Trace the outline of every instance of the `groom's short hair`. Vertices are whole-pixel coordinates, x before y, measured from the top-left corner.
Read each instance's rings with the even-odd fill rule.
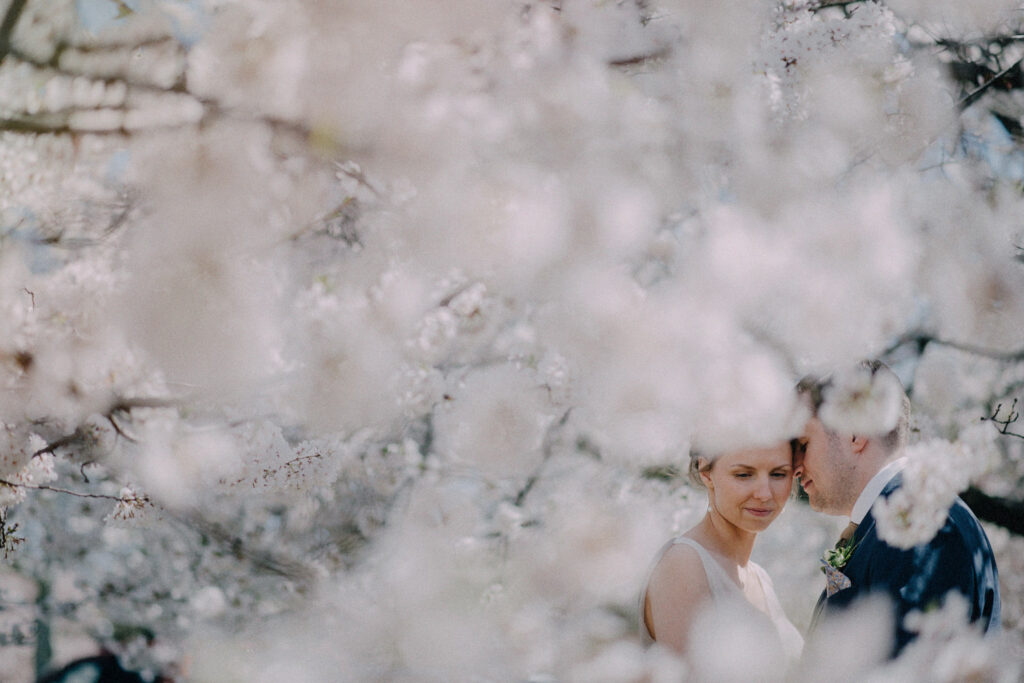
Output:
[[[888,432],[881,435],[881,439],[887,450],[891,452],[906,445],[909,435],[910,409],[910,401],[901,381],[888,365],[877,359],[869,359],[858,362],[858,368],[869,371],[873,381],[876,376],[885,376],[899,387],[901,396],[900,412],[895,427]],[[834,382],[831,375],[823,377],[808,375],[799,381],[796,388],[799,395],[808,397],[813,416],[818,417],[819,410],[824,402],[828,390]],[[823,424],[827,434],[834,435],[836,431]]]

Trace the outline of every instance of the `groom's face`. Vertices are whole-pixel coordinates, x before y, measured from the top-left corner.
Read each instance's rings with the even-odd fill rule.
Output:
[[[807,493],[810,505],[814,510],[835,515],[849,515],[859,492],[855,479],[855,458],[850,447],[850,440],[838,434],[827,431],[819,419],[815,417],[807,422],[804,436],[799,439],[795,456],[796,474],[800,479],[802,488]]]

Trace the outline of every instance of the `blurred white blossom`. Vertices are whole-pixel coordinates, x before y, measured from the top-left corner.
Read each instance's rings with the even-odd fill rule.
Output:
[[[889,496],[877,499],[871,511],[877,522],[879,537],[897,548],[910,548],[930,541],[945,523],[947,513],[958,493],[966,489],[971,480],[983,471],[988,463],[985,458],[978,458],[966,443],[931,439],[913,445],[904,450],[906,460],[902,473],[903,485]]]
[[[874,373],[866,367],[855,367],[837,372],[831,378],[831,384],[825,389],[824,401],[819,411],[821,421],[834,431],[856,434],[877,435],[886,434],[895,428],[903,412],[904,391],[899,381],[893,374],[886,372]]]

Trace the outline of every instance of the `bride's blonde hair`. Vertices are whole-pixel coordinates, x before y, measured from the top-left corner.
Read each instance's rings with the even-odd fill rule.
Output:
[[[706,488],[706,486],[701,478],[701,474],[710,472],[715,462],[720,454],[710,455],[692,447],[689,454],[690,459],[688,469],[688,476],[691,483],[698,488]],[[794,438],[789,441],[791,454],[795,452],[798,439]],[[796,495],[795,490],[791,497]]]
[[[690,482],[699,488],[707,488],[700,476],[703,473],[709,472],[712,468],[715,460],[717,456],[712,457],[696,449],[691,449],[689,454],[690,460],[688,470],[688,474]]]

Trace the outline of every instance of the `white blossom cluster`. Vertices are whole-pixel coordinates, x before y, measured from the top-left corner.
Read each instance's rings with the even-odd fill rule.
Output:
[[[967,442],[959,441],[951,443],[943,440],[934,439],[923,441],[908,447],[905,452],[906,463],[902,473],[904,485],[887,497],[878,499],[871,510],[878,524],[879,537],[897,548],[910,548],[927,542],[933,538],[945,522],[948,510],[959,492],[964,490],[972,479],[978,477],[988,464],[985,458],[975,455]]]
[[[886,434],[895,428],[904,410],[903,402],[904,390],[896,376],[886,373],[873,374],[868,368],[858,367],[837,373],[832,378],[832,382],[827,389],[819,414],[822,421],[835,431],[856,434]]]
[[[896,30],[894,14],[882,3],[867,2],[855,8],[852,21],[838,14],[822,18],[812,13],[810,3],[800,3],[791,7],[780,6],[775,17],[776,30],[766,33],[764,56],[772,59],[759,65],[772,79],[779,107],[789,115],[804,119],[809,115],[805,104],[814,90],[827,88],[822,99],[843,98],[824,113],[848,117],[848,123],[864,124],[864,116],[879,116],[878,105],[884,103],[884,91],[887,85],[908,75],[893,39]],[[854,102],[864,108],[860,111],[843,111],[843,105]],[[857,69],[854,73],[841,67],[856,58]],[[851,87],[861,90],[842,92]],[[843,120],[836,129],[843,130]]]
[[[0,508],[6,508],[21,502],[26,498],[27,488],[46,484],[56,479],[53,456],[49,453],[39,453],[45,446],[45,442],[36,434],[26,435],[17,431],[7,424],[0,427]]]

